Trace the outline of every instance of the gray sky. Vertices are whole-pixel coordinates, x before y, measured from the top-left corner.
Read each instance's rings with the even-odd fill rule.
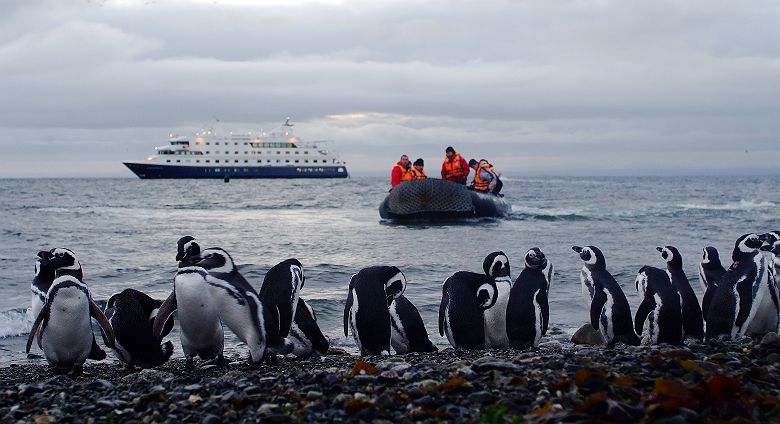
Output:
[[[0,3],[0,177],[33,176],[132,176],[120,160],[144,158],[172,132],[188,135],[219,118],[221,130],[269,129],[291,115],[303,140],[332,139],[353,174],[386,174],[401,153],[425,158],[430,173],[437,174],[445,146],[454,145],[467,157],[485,157],[506,173],[523,175],[742,174],[780,174],[780,4],[776,1],[490,1],[373,1],[19,0]]]

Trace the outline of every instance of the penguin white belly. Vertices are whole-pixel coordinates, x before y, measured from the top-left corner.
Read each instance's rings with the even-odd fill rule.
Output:
[[[588,267],[583,267],[581,273],[581,289],[584,301],[587,308],[589,311],[593,296],[593,281],[591,272],[586,268]]]
[[[451,346],[458,349],[458,345],[455,342],[450,323],[450,316],[449,303],[445,308],[444,332]]]
[[[543,317],[541,307],[537,300],[537,296],[540,290],[537,290],[533,296],[533,302],[535,314],[534,313],[535,319],[535,334],[534,338],[533,347],[538,347],[542,336],[543,330]]]
[[[359,307],[359,302],[357,294],[353,292],[353,301],[352,306],[349,312],[349,327],[357,346],[359,351],[362,353],[363,350],[357,325],[357,318],[356,318]]]
[[[660,316],[660,310],[662,303],[660,296],[657,293],[653,295],[655,302],[655,306],[648,316],[645,325],[646,330],[648,335],[649,335],[651,344],[655,345],[658,344],[659,329],[658,324],[658,320]]]
[[[175,288],[182,347],[186,356],[192,357],[203,351],[211,351],[222,352],[224,344],[224,335],[220,319],[210,295],[204,292],[203,284],[177,284]]]
[[[50,305],[49,318],[40,339],[41,347],[48,361],[53,365],[80,365],[84,363],[91,349],[93,336],[90,318],[90,308],[88,298],[84,292],[76,288],[64,288],[57,291],[56,297]]]
[[[510,293],[512,288],[510,280],[504,280],[496,279],[497,295],[497,299],[495,304],[484,312],[485,322],[485,340],[487,348],[504,348],[509,347],[509,341],[506,328],[506,316]]]
[[[404,329],[403,324],[397,311],[395,302],[393,302],[389,309],[391,320],[391,345],[396,352],[396,354],[402,354],[407,353],[410,349],[410,343]]]
[[[614,301],[612,296],[608,290],[604,290],[607,296],[607,299],[602,309],[601,315],[600,330],[606,342],[609,343],[614,339],[614,325],[613,321],[614,315],[613,307],[614,305]]]
[[[307,357],[311,355],[313,351],[313,344],[300,329],[294,321],[291,326],[289,339],[293,344],[293,354],[299,357]]]
[[[45,303],[46,295],[41,293],[35,286],[31,288],[32,293],[31,298],[31,309],[30,309],[33,322],[37,318],[43,308]]]
[[[262,305],[257,297],[252,293],[237,293],[233,287],[228,288],[222,285],[218,287],[211,285],[213,281],[209,276],[209,287],[214,303],[214,307],[222,321],[241,340],[248,346],[252,360],[260,361],[266,352],[266,340],[265,329],[263,325]],[[253,312],[248,302],[254,302],[257,310]],[[242,298],[240,303],[233,295],[237,295]],[[227,291],[233,291],[232,295]]]
[[[769,271],[763,256],[759,254],[760,260],[757,261],[759,274],[756,277],[757,289],[754,289],[754,301],[751,313],[751,317],[745,334],[752,335],[762,335],[771,332],[777,332],[778,328],[778,316],[777,299],[774,299],[770,290]]]

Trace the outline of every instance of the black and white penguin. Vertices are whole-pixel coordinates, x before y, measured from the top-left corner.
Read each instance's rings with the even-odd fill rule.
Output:
[[[645,266],[640,269],[635,281],[636,289],[642,296],[642,300],[637,310],[634,323],[636,333],[641,336],[647,321],[647,332],[651,344],[655,345],[660,343],[681,344],[684,338],[683,325],[683,315],[680,295],[673,285],[667,271],[652,266]]]
[[[703,249],[702,259],[699,265],[699,274],[701,287],[704,294],[702,300],[702,316],[706,322],[709,306],[716,291],[720,280],[726,271],[720,260],[718,250],[714,247],[708,246]]]
[[[673,246],[666,246],[664,247],[657,247],[656,250],[661,253],[662,258],[666,261],[667,269],[672,285],[680,295],[682,311],[684,332],[685,337],[700,340],[704,339],[704,328],[702,311],[698,300],[693,290],[683,269],[683,264],[681,255],[678,250]]]
[[[506,314],[506,329],[511,347],[517,349],[524,349],[538,346],[542,336],[546,333],[549,321],[549,311],[548,296],[553,274],[553,265],[539,248],[534,247],[525,254],[525,266],[512,286]]]
[[[250,363],[254,364],[264,359],[273,360],[271,356],[266,357],[266,353],[273,354],[283,354],[290,353],[293,347],[291,342],[279,334],[279,322],[276,314],[261,301],[256,291],[238,270],[232,258],[223,248],[210,248],[202,251],[200,256],[201,260],[196,264],[208,272],[206,278],[217,313],[223,322],[246,344],[250,352]]]
[[[31,316],[35,319],[39,314],[46,302],[46,295],[55,277],[55,272],[54,268],[51,264],[51,253],[48,251],[42,251],[37,254],[35,265],[35,275],[31,284]]]
[[[442,336],[446,335],[451,345],[457,349],[485,349],[485,311],[493,306],[497,299],[497,288],[492,276],[464,271],[458,271],[446,279],[442,286],[442,298],[439,310],[439,332]]]
[[[295,315],[300,291],[305,283],[305,279],[302,264],[296,259],[292,258],[281,262],[270,269],[266,274],[258,294],[264,305],[277,315],[279,326],[279,335],[287,338]]]
[[[584,296],[592,293],[589,307],[591,323],[595,329],[599,330],[603,336],[607,346],[613,346],[618,342],[634,345],[638,345],[640,341],[634,330],[630,308],[624,292],[614,278],[606,269],[606,263],[602,252],[596,246],[587,246],[583,247],[573,246],[572,248],[585,263],[581,271],[581,280]]]
[[[483,261],[483,269],[486,275],[492,276],[496,285],[497,291],[497,298],[495,304],[484,312],[485,320],[485,346],[488,348],[504,348],[509,347],[510,343],[507,334],[507,307],[512,286],[512,282],[510,274],[510,267],[508,259],[504,252],[498,251],[489,254]]]
[[[137,290],[128,288],[111,296],[106,304],[105,315],[112,327],[116,340],[115,345],[113,349],[118,359],[127,365],[130,370],[136,365],[145,368],[152,368],[167,362],[173,352],[173,343],[169,341],[161,345],[159,340],[153,333],[153,323],[163,302],[152,298],[144,293]],[[171,330],[173,326],[173,318],[169,318],[165,324],[161,337],[166,336]]]
[[[764,246],[773,246],[775,242],[780,241],[780,230],[776,230],[778,231],[773,231],[759,235],[759,239],[764,243]]]
[[[772,326],[777,327],[777,312],[769,308],[762,309],[759,305],[766,304],[765,299],[772,303],[770,289],[767,283],[767,268],[764,257],[759,250],[763,243],[755,233],[742,235],[736,242],[732,254],[733,262],[719,281],[717,289],[708,308],[706,334],[707,339],[725,338],[730,339],[736,339],[749,333],[749,328],[754,320],[763,325],[766,331],[771,331]]]
[[[317,323],[316,316],[314,311],[309,304],[299,296],[294,319],[290,331],[288,339],[293,343],[293,354],[302,359],[306,359],[315,354],[320,355],[325,355],[329,348],[329,342],[322,332]]]
[[[771,253],[772,257],[772,263],[768,265],[769,275],[768,280],[770,284],[774,284],[774,290],[777,291],[780,284],[780,237],[774,241],[773,245],[765,244],[759,250],[765,251]]]
[[[180,238],[177,242],[177,251],[176,260],[180,268],[194,265],[199,260],[199,256],[201,251],[200,246],[192,236],[187,235]]]
[[[94,335],[90,320],[94,317],[104,331],[108,347],[113,348],[115,339],[111,326],[102,312],[93,300],[87,287],[80,279],[66,271],[63,275],[58,275],[52,283],[46,297],[46,302],[34,322],[27,341],[26,352],[29,353],[33,340],[37,334],[38,345],[43,351],[48,362],[61,371],[72,371],[79,374],[86,359],[96,356]],[[69,267],[78,262],[72,252],[66,249],[53,249],[52,265],[57,273],[58,265]]]
[[[418,310],[404,295],[400,295],[391,302],[389,309],[391,320],[391,345],[397,354],[403,354],[413,352],[435,352],[439,349],[431,342],[423,321]]]
[[[349,284],[347,298],[344,311],[344,333],[346,338],[351,333],[362,355],[390,355],[392,321],[389,310],[392,301],[402,295],[405,290],[407,282],[404,274],[395,266],[375,266],[362,269],[352,277]]]
[[[156,340],[161,340],[166,326],[174,311],[178,311],[177,315],[180,329],[179,334],[187,368],[192,369],[195,356],[205,360],[213,360],[220,364],[226,363],[223,356],[224,342],[224,334],[221,320],[214,300],[206,280],[207,271],[199,266],[188,266],[179,268],[174,278],[174,287],[172,292],[159,308],[153,324],[153,335]]]

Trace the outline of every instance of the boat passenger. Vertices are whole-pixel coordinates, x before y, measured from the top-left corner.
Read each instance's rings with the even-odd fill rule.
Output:
[[[474,159],[471,159],[468,163],[469,167],[475,170],[475,175],[471,187],[475,190],[486,192],[489,191],[494,194],[498,195],[503,185],[491,164],[487,160],[483,159],[478,162]]]
[[[393,188],[399,184],[403,181],[407,181],[413,179],[413,175],[409,169],[410,162],[407,155],[403,154],[397,163],[393,166],[391,173],[391,185]]]
[[[441,177],[446,180],[465,185],[470,171],[468,164],[456,150],[451,146],[448,146],[445,151],[446,156],[441,169]]]
[[[424,171],[424,162],[422,158],[419,158],[414,161],[413,167],[411,171],[414,175],[414,179],[427,179],[427,176]]]

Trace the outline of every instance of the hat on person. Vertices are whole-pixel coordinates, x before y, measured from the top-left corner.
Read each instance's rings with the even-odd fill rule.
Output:
[[[424,162],[422,158],[419,158],[415,160],[413,164],[416,166],[424,166]]]
[[[477,164],[477,161],[474,159],[470,159],[468,163],[469,167],[473,166]]]
[[[455,151],[453,147],[452,146],[448,146],[445,150],[445,153],[450,153],[448,152],[455,153]]]

